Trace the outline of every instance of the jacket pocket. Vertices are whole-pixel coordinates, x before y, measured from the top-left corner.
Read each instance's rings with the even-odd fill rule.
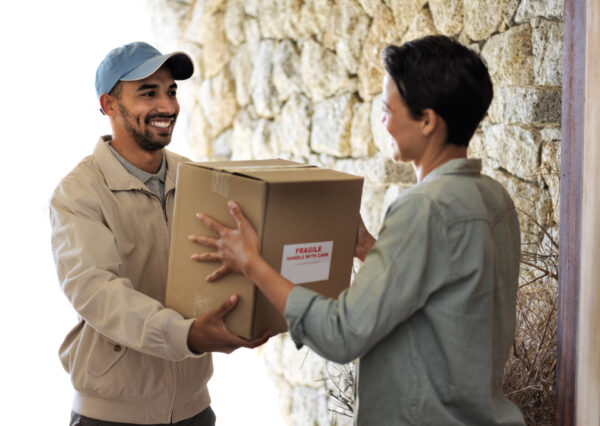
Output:
[[[104,376],[110,369],[114,367],[125,354],[127,352],[127,348],[108,339],[101,335],[99,335],[98,339],[90,356],[88,367],[89,374],[98,377]]]
[[[78,324],[68,333],[64,340],[59,349],[59,358],[64,369],[69,373],[73,372],[72,371],[77,349],[82,331],[85,323],[83,320],[80,320]]]

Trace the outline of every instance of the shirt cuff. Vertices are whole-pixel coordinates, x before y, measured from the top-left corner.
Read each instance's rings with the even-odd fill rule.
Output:
[[[297,348],[300,349],[303,345],[303,341],[305,337],[305,331],[303,321],[305,316],[310,308],[314,299],[318,297],[318,293],[300,286],[295,286],[289,294],[287,300],[284,315],[289,327],[289,333],[295,343]]]

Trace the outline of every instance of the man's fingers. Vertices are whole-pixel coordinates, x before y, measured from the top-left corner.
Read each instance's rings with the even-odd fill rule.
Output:
[[[256,339],[248,341],[245,341],[245,342],[244,346],[248,348],[255,348],[267,342],[272,335],[273,335],[271,331],[267,331],[260,337]]]
[[[266,343],[273,334],[269,330],[260,337],[256,339],[252,340],[247,340],[232,334],[231,346],[231,351],[232,351],[240,347],[244,347],[252,349],[262,345],[262,344]]]
[[[224,317],[227,313],[234,309],[238,302],[240,296],[233,294],[228,300],[224,302],[217,308],[208,314],[209,315],[216,317],[220,319]]]

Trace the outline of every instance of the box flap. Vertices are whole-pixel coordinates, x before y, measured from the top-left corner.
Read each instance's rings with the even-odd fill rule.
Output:
[[[315,166],[286,160],[274,159],[272,160],[232,161],[210,162],[195,162],[185,163],[198,167],[206,168],[218,172],[225,172],[233,175],[237,175],[274,183],[297,182],[311,182],[325,180],[346,180],[363,179],[360,177],[328,169],[322,169]]]

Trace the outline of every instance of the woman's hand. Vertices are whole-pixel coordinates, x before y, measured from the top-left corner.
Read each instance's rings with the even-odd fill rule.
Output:
[[[206,262],[221,261],[222,266],[205,278],[209,282],[214,281],[231,272],[246,274],[249,264],[260,257],[260,241],[253,227],[243,214],[238,204],[233,201],[228,201],[228,208],[237,225],[237,229],[232,229],[225,226],[211,218],[201,213],[197,213],[196,217],[207,227],[219,235],[219,239],[210,237],[197,235],[190,235],[188,240],[204,246],[216,249],[217,251],[192,255],[193,260]]]
[[[361,216],[360,219],[354,256],[363,261],[377,240],[368,232]]]

